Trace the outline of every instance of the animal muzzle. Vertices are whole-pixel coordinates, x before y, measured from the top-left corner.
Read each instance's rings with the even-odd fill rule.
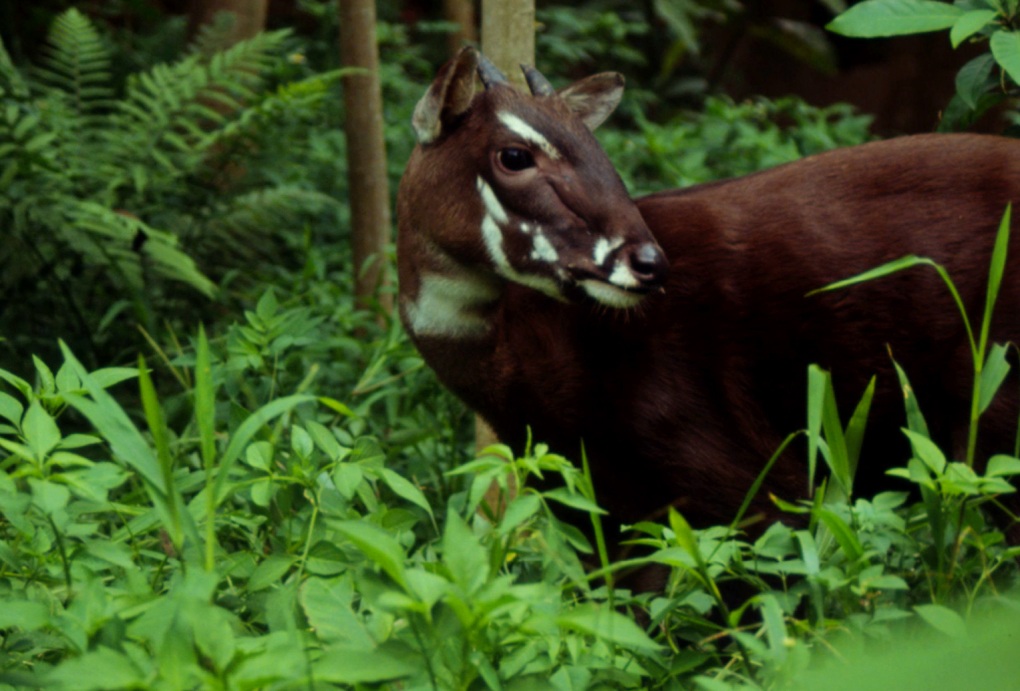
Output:
[[[593,254],[593,264],[571,267],[571,272],[577,285],[591,298],[606,306],[625,309],[636,306],[647,294],[663,288],[668,275],[669,267],[668,261],[660,247],[655,242],[629,243],[600,239],[596,244]]]
[[[628,270],[635,284],[629,289],[639,292],[647,293],[663,287],[669,272],[668,262],[663,252],[656,243],[645,243],[632,248],[621,248],[614,273],[622,268]]]

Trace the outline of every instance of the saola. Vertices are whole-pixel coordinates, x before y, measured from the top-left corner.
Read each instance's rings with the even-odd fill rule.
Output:
[[[592,133],[622,98],[622,76],[597,74],[556,92],[538,72],[525,68],[532,94],[520,93],[479,53],[467,48],[443,67],[414,112],[413,125],[419,142],[403,175],[398,198],[399,312],[412,339],[442,382],[490,423],[501,439],[520,448],[528,427],[555,450],[576,458],[584,442],[599,500],[619,521],[634,522],[675,505],[696,525],[730,522],[753,481],[788,434],[805,426],[806,372],[812,362],[830,370],[839,402],[856,403],[872,375],[879,377],[857,481],[872,488],[888,466],[905,462],[903,403],[889,353],[906,368],[936,440],[952,450],[964,445],[973,375],[967,337],[951,298],[935,271],[914,270],[838,292],[815,294],[818,288],[910,253],[930,257],[948,268],[971,315],[980,315],[994,234],[1008,202],[1020,200],[1020,141],[979,135],[919,135],[828,152],[741,178],[659,193],[633,201]],[[979,441],[981,454],[1011,450],[1017,423],[1017,387],[1007,385],[984,417]],[[778,460],[752,506],[774,518],[769,492],[791,500],[807,494],[804,455],[791,451]],[[1020,270],[1010,261],[992,328],[992,340],[1020,342]],[[1020,256],[1015,238],[1009,256]],[[485,88],[475,92],[476,72]]]

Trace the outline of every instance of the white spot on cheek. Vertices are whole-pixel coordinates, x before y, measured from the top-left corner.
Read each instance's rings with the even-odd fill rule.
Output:
[[[534,236],[531,257],[533,260],[544,261],[550,263],[555,263],[558,259],[558,252],[543,233],[539,232]]]
[[[631,288],[636,287],[639,283],[629,268],[618,262],[609,277],[608,282],[616,286],[623,288]]]
[[[524,140],[536,145],[540,148],[552,159],[560,159],[560,152],[540,133],[529,124],[517,116],[507,112],[500,112],[497,117],[509,130]]]
[[[618,237],[610,241],[604,237],[600,237],[596,242],[593,254],[593,259],[596,266],[602,266],[610,252],[622,245],[624,241],[622,237]]]

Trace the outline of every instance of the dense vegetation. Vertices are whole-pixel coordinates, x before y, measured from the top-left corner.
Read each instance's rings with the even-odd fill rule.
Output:
[[[0,49],[0,445],[0,688],[492,688],[846,688],[872,685],[958,687],[982,674],[982,686],[1003,687],[1020,672],[1013,644],[1017,548],[1006,545],[996,499],[1020,468],[1017,458],[996,456],[980,474],[973,458],[952,459],[927,440],[922,401],[907,398],[905,418],[913,448],[886,492],[870,498],[852,494],[865,415],[840,421],[825,372],[812,370],[805,431],[821,483],[812,501],[776,497],[805,527],[772,526],[754,541],[730,525],[693,530],[680,514],[633,528],[648,557],[610,567],[601,542],[598,501],[580,455],[566,460],[536,442],[520,455],[497,445],[474,457],[470,414],[439,387],[391,316],[353,307],[336,66],[327,34],[272,32],[227,48],[212,26],[191,47],[163,63],[173,22],[152,36],[130,37],[70,9],[53,20],[45,50],[31,64]],[[739,174],[869,138],[867,118],[842,105],[820,110],[795,99],[740,102],[711,94],[699,112],[656,122],[626,111],[629,128],[599,134],[631,189],[638,192]],[[393,185],[411,146],[409,114],[439,60],[427,34],[444,27],[380,26]],[[600,49],[640,64],[628,42],[650,31],[644,15],[549,8],[540,45],[568,73]],[[1006,349],[976,341],[976,396],[983,406],[1005,377]],[[671,575],[663,592],[636,595],[612,584],[637,562],[664,565]],[[494,482],[503,489],[504,512],[493,517],[483,497]],[[328,3],[301,3],[329,28]],[[136,53],[126,74],[116,52],[127,42]],[[671,29],[678,38],[697,15],[678,14]],[[562,516],[593,524],[593,544]],[[1002,251],[989,275],[1001,276]]]

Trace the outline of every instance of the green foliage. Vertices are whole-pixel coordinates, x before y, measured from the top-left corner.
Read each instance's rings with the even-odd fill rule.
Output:
[[[834,148],[862,143],[869,138],[870,117],[857,114],[845,103],[817,109],[794,97],[772,101],[764,99],[737,103],[725,98],[709,97],[703,111],[661,125],[640,118],[638,132],[609,129],[598,131],[598,137],[633,194],[642,194],[678,186],[685,186],[749,173]]]
[[[993,106],[1020,93],[1020,36],[1016,29],[1019,6],[1015,0],[957,0],[951,3],[932,0],[866,0],[855,5],[832,21],[826,28],[846,36],[867,38],[906,35],[949,29],[954,49],[964,43],[988,42],[989,51],[970,60],[958,73],[956,79],[956,93],[946,108],[940,123],[940,130],[962,130]],[[1012,114],[1013,125],[1019,124],[1017,116]]]
[[[329,74],[267,94],[261,75],[274,60],[286,34],[267,33],[205,58],[197,53],[131,76],[123,86],[113,83],[110,48],[85,16],[72,8],[55,19],[41,63],[33,70],[15,69],[0,44],[0,224],[6,229],[0,257],[0,297],[12,308],[3,315],[8,344],[16,350],[39,348],[38,337],[78,331],[76,342],[94,362],[102,340],[115,346],[126,334],[116,328],[119,313],[128,309],[134,320],[152,329],[169,301],[189,302],[173,285],[182,283],[198,297],[216,293],[214,279],[252,257],[253,232],[269,244],[272,233],[267,231],[333,204],[330,199],[311,190],[278,185],[247,188],[229,183],[252,129],[269,127],[296,106],[312,107],[336,74]]]

